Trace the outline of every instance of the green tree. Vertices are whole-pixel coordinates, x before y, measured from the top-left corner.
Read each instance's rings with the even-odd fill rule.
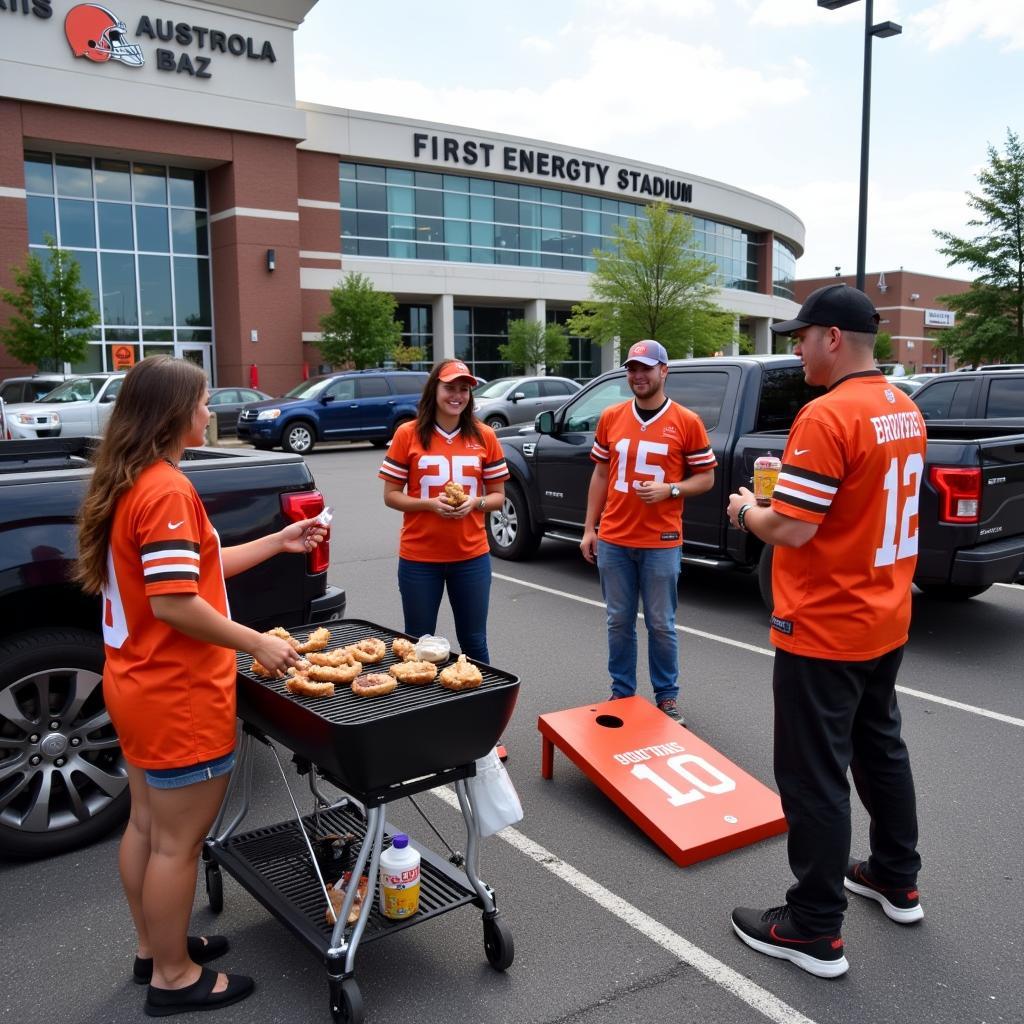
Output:
[[[876,336],[873,352],[876,362],[886,362],[891,361],[893,351],[891,334],[883,331],[879,331]]]
[[[597,266],[590,283],[594,299],[576,305],[568,325],[570,334],[584,336],[601,345],[619,337],[625,346],[645,337],[659,340],[671,356],[708,355],[725,348],[732,339],[734,317],[713,304],[715,265],[686,251],[693,245],[692,220],[669,210],[665,203],[648,206],[645,216],[638,217],[615,229],[616,252],[593,251]]]
[[[0,325],[0,341],[14,358],[23,363],[40,367],[45,363],[52,363],[52,369],[59,372],[65,362],[74,363],[84,359],[88,350],[88,333],[100,320],[94,307],[91,292],[81,284],[81,267],[72,253],[58,248],[54,239],[47,234],[45,241],[48,248],[47,264],[32,252],[27,256],[24,266],[12,268],[16,289],[12,291],[0,289],[0,298],[14,309],[5,327]]]
[[[406,345],[401,339],[390,355],[392,361],[399,367],[408,367],[417,362],[423,361],[425,354],[423,347]]]
[[[957,314],[955,326],[942,332],[941,344],[961,362],[1024,361],[1024,147],[1019,136],[1008,129],[1004,155],[991,145],[987,148],[988,164],[978,175],[979,193],[968,192],[968,204],[977,214],[967,224],[982,231],[972,238],[962,238],[941,230],[933,233],[944,243],[938,250],[948,258],[948,265],[962,265],[970,268],[976,276],[968,291],[959,295],[943,296],[940,301]]]
[[[331,308],[320,320],[322,338],[318,346],[325,360],[333,366],[352,366],[362,369],[381,365],[401,347],[401,325],[394,318],[397,303],[392,295],[375,290],[370,280],[361,273],[349,274],[343,284],[332,289],[329,296]]]
[[[544,367],[549,372],[555,370],[568,359],[570,348],[565,328],[559,324],[519,319],[510,321],[508,327],[509,342],[499,346],[499,355],[515,368],[521,368],[526,372],[532,372],[533,367]]]

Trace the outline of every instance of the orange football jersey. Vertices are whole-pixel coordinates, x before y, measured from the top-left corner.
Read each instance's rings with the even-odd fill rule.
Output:
[[[164,594],[197,594],[223,615],[229,614],[218,538],[192,485],[182,473],[163,460],[144,469],[133,487],[119,499],[114,512],[108,556],[108,580],[102,594],[102,619],[106,658],[103,682],[105,700],[128,762],[144,769],[184,767],[226,755],[235,747],[235,651],[192,639],[152,615],[149,596]]]
[[[635,493],[635,486],[643,481],[677,483],[696,473],[714,469],[717,463],[702,421],[696,414],[671,400],[652,418],[645,421],[638,415],[633,399],[606,409],[600,416],[591,453],[594,462],[608,463],[609,471],[606,503],[600,518],[599,537],[607,542],[635,548],[661,548],[679,546],[682,542],[682,497],[645,505]]]
[[[771,506],[779,514],[819,525],[815,537],[799,548],[776,546],[773,564],[774,611],[771,632],[773,644],[792,653],[821,659],[857,661],[875,658],[906,643],[911,609],[910,588],[916,565],[918,545],[918,501],[926,444],[925,424],[915,404],[877,371],[848,376],[800,411],[790,432]]]
[[[458,428],[449,434],[436,425],[430,447],[424,450],[413,422],[407,422],[397,429],[378,474],[381,479],[400,482],[406,485],[406,492],[414,498],[434,498],[443,492],[445,485],[451,481],[458,482],[474,501],[485,495],[485,483],[506,480],[509,476],[501,447],[492,429],[479,423],[481,442],[463,436]],[[461,519],[442,519],[434,511],[408,512],[404,514],[399,547],[399,556],[412,561],[429,562],[462,561],[485,554],[489,551],[483,512],[475,509]]]

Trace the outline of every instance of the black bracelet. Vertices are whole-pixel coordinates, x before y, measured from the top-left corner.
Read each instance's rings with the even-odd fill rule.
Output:
[[[743,532],[750,532],[745,523],[745,518],[748,510],[755,506],[751,503],[745,503],[739,508],[737,515],[737,527]]]

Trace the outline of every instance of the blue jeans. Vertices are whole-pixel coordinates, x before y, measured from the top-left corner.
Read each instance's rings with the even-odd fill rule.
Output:
[[[644,620],[648,635],[648,654],[649,672],[656,701],[678,698],[678,648],[675,626],[681,553],[679,547],[642,549],[621,546],[598,539],[597,559],[603,596],[606,604],[609,652],[608,665],[613,694],[622,698],[636,693],[637,642],[636,619],[639,602],[642,597]]]
[[[416,637],[435,632],[441,600],[446,586],[454,619],[460,652],[468,657],[489,664],[489,658],[486,629],[491,579],[490,555],[486,553],[473,559],[450,562],[422,562],[399,558],[398,581],[402,601],[405,632]]]

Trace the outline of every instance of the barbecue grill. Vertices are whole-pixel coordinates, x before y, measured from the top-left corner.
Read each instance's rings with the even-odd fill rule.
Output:
[[[450,691],[435,682],[426,686],[401,685],[389,695],[361,698],[341,683],[332,698],[310,698],[289,694],[282,680],[269,680],[251,673],[252,657],[238,655],[238,714],[243,723],[237,763],[223,806],[204,845],[206,888],[212,911],[223,909],[222,867],[326,963],[332,1019],[357,1024],[363,1020],[362,1001],[354,975],[356,952],[362,941],[373,941],[470,903],[482,909],[485,955],[494,968],[505,971],[514,957],[513,940],[496,907],[493,890],[478,877],[479,842],[474,826],[475,811],[465,779],[475,774],[475,761],[494,747],[514,709],[520,681],[514,676],[478,662],[484,680],[476,690]],[[385,821],[387,803],[452,782],[467,827],[467,850],[461,869],[415,843],[421,857],[421,907],[414,917],[393,922],[379,913],[376,896],[380,854],[395,832]],[[274,741],[289,749],[300,774],[306,775],[314,804],[312,814],[302,815],[292,797],[296,819],[244,832],[237,831],[247,814],[252,787],[252,744],[262,741],[273,752],[286,788],[289,784]],[[320,868],[314,851],[316,842],[332,836],[348,836],[353,849],[352,881],[368,876],[367,894],[355,923],[346,924],[358,886],[350,883],[333,927],[325,918],[328,901]],[[401,633],[360,619],[329,623],[329,651],[371,636],[385,641],[388,652],[383,661],[363,669],[384,672],[398,661],[389,645]],[[319,778],[328,780],[345,794],[333,802],[321,792]],[[234,817],[225,824],[229,803],[241,803]],[[292,631],[302,639],[314,626]]]

